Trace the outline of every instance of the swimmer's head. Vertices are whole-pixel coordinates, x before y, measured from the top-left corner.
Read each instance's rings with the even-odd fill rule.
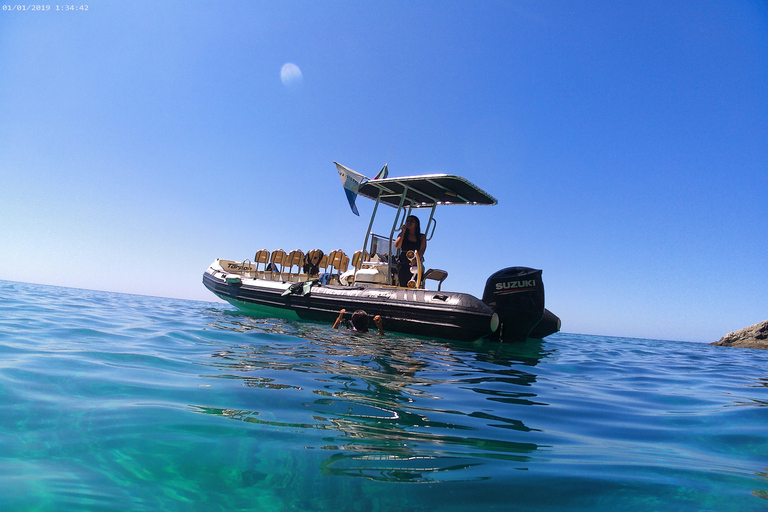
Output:
[[[360,332],[368,332],[369,318],[367,314],[364,310],[356,310],[352,316],[351,321],[356,330]]]

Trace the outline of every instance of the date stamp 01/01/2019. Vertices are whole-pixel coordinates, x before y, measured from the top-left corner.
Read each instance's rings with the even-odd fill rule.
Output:
[[[56,4],[52,5],[48,4],[2,4],[2,11],[33,12],[44,12],[48,11],[61,12],[85,12],[89,11],[89,6],[82,4],[77,5],[71,4]]]

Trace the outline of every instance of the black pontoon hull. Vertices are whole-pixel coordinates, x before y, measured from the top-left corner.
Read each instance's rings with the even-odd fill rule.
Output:
[[[259,279],[240,278],[211,266],[203,275],[203,284],[220,298],[229,302],[245,313],[262,316],[272,316],[332,323],[342,308],[350,313],[361,308],[371,315],[379,315],[384,319],[384,330],[422,336],[461,341],[471,341],[499,334],[499,315],[488,305],[474,296],[463,293],[360,285],[356,286],[320,285],[315,282],[301,283],[278,282]],[[542,338],[559,330],[559,319],[544,309],[528,327],[521,329]]]

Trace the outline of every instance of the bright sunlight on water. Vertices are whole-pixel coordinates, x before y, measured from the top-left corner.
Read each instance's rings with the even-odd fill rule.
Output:
[[[579,510],[765,511],[768,507],[768,439],[764,434],[768,418],[768,352],[686,343],[565,334],[519,344],[465,344],[392,335],[381,337],[332,330],[328,325],[251,318],[234,312],[228,305],[117,294],[0,281],[0,511],[234,511],[326,511]]]

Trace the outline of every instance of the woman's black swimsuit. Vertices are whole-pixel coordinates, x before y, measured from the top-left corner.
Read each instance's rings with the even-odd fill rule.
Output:
[[[398,261],[398,272],[399,286],[405,287],[412,276],[410,269],[410,263],[406,255],[408,251],[416,251],[420,249],[421,243],[421,238],[417,241],[411,241],[407,235],[404,235],[400,250],[400,255]],[[418,236],[422,237],[425,235],[421,234]]]

